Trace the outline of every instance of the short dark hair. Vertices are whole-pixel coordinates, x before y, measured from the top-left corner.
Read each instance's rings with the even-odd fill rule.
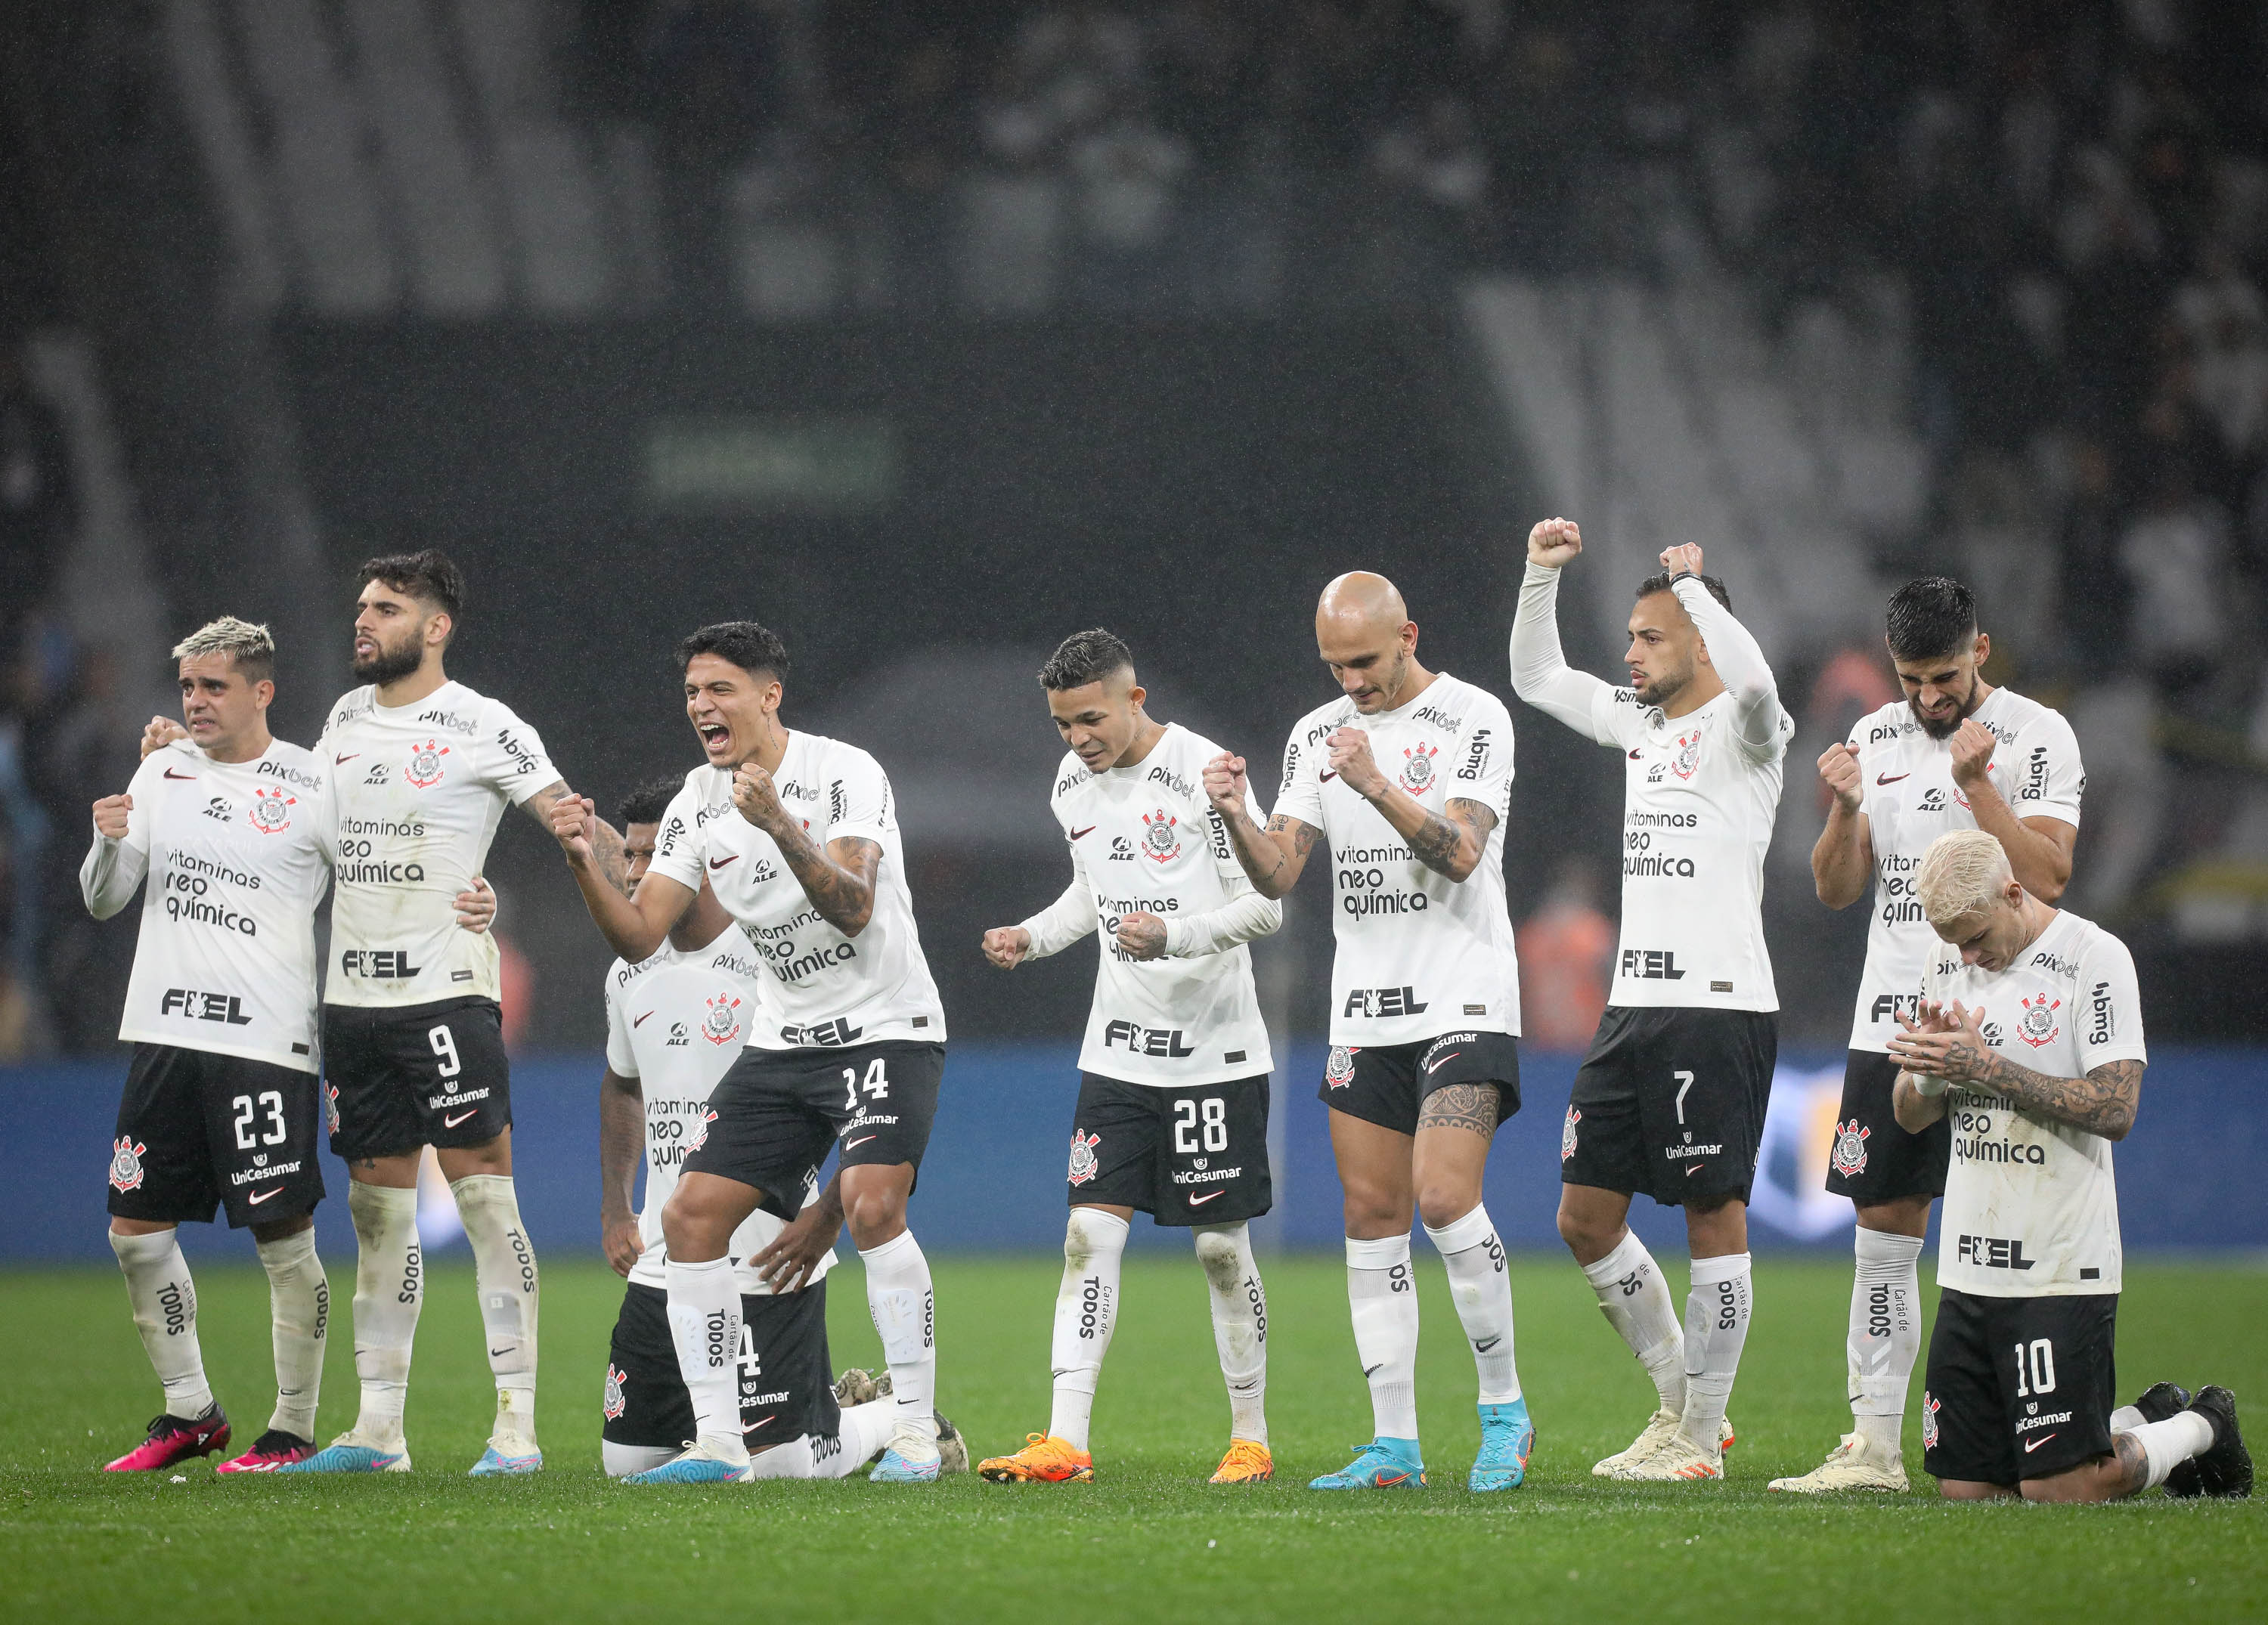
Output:
[[[381,555],[366,560],[358,570],[358,586],[375,581],[433,606],[457,620],[460,615],[465,595],[463,573],[453,561],[438,549],[429,548],[412,553]]]
[[[683,786],[683,779],[664,776],[650,780],[629,792],[617,805],[616,822],[624,829],[634,824],[659,824],[666,814],[668,807]]]
[[[679,643],[675,653],[681,672],[694,657],[711,654],[753,674],[767,675],[784,683],[791,667],[786,646],[777,635],[755,621],[736,621],[709,624],[699,629]]]
[[[1888,600],[1887,638],[1894,659],[1918,660],[1958,652],[1974,641],[1977,629],[1974,598],[1969,587],[1949,577],[1940,576],[1916,579],[1902,587]]]
[[[1108,630],[1098,628],[1075,633],[1063,641],[1037,673],[1039,681],[1049,691],[1063,692],[1089,685],[1119,671],[1133,671],[1133,657],[1125,643]]]
[[[1663,571],[1648,577],[1639,584],[1635,597],[1641,599],[1656,593],[1671,592],[1674,577],[1670,572]],[[1695,576],[1712,598],[1729,612],[1732,608],[1728,592],[1722,579],[1702,573]]]

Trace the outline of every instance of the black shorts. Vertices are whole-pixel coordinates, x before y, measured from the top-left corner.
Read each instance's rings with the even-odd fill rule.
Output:
[[[1507,1121],[1521,1109],[1518,1039],[1505,1033],[1462,1030],[1410,1043],[1372,1047],[1333,1046],[1316,1096],[1331,1109],[1405,1134],[1414,1135],[1425,1099],[1437,1090],[1458,1084],[1493,1083],[1498,1089],[1498,1121]]]
[[[468,997],[408,1007],[323,1006],[323,1040],[331,1150],[348,1161],[412,1152],[425,1145],[458,1149],[485,1144],[511,1127],[509,1065],[501,1033],[500,1006],[491,999]]]
[[[743,1326],[739,1376],[742,1430],[751,1451],[792,1441],[804,1434],[832,1438],[839,1429],[839,1408],[832,1389],[823,1279],[790,1295],[742,1295]],[[666,1290],[635,1283],[629,1284],[613,1333],[602,1398],[603,1439],[622,1445],[678,1448],[696,1437],[696,1418],[672,1341]]]
[[[1951,1138],[1950,1119],[1942,1117],[1918,1134],[1910,1134],[1896,1124],[1892,1104],[1893,1085],[1900,1068],[1896,1059],[1883,1053],[1850,1050],[1825,1188],[1863,1207],[1919,1195],[1934,1199],[1944,1194]]]
[[[946,1050],[940,1043],[894,1040],[831,1049],[745,1050],[712,1090],[704,1125],[689,1143],[682,1170],[726,1177],[757,1188],[762,1208],[784,1220],[792,1221],[831,1146],[839,1144],[841,1165],[910,1164],[918,1172],[937,1109]]]
[[[1270,1082],[1266,1075],[1197,1086],[1151,1086],[1082,1072],[1070,1154],[1067,1188],[1071,1205],[1117,1205],[1150,1213],[1160,1226],[1237,1223],[1267,1214],[1273,1200],[1267,1140]]]
[[[2109,1417],[2117,1403],[2114,1354],[2117,1293],[1995,1298],[1943,1289],[1927,1357],[1923,1408],[1924,1467],[1933,1477],[2012,1487],[2080,1466],[2113,1449]]]
[[[225,1203],[230,1226],[245,1228],[311,1213],[326,1194],[318,1158],[318,1081],[313,1074],[266,1062],[166,1045],[136,1042],[117,1115],[109,1172],[108,1212],[115,1217],[153,1223],[210,1222],[218,1205]]]
[[[1777,1022],[1772,1013],[1708,1009],[1609,1006],[1572,1085],[1561,1143],[1563,1181],[1627,1194],[1644,1192],[1663,1205],[1749,1196],[1777,1054]]]

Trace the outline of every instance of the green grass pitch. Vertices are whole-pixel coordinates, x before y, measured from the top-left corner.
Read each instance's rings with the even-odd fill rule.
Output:
[[[1811,1467],[1847,1423],[1840,1386],[1848,1263],[1764,1261],[1733,1416],[1741,1436],[1722,1485],[1610,1486],[1588,1476],[1590,1461],[1625,1444],[1651,1408],[1651,1391],[1564,1259],[1514,1259],[1520,1366],[1541,1435],[1528,1484],[1511,1495],[1473,1496],[1462,1488],[1476,1438],[1470,1365],[1437,1262],[1422,1252],[1421,1411],[1432,1488],[1344,1496],[1305,1489],[1369,1431],[1336,1260],[1301,1256],[1267,1261],[1276,1484],[1235,1492],[1203,1484],[1226,1442],[1226,1413],[1195,1261],[1145,1254],[1132,1261],[1095,1418],[1097,1483],[997,1488],[965,1475],[932,1488],[778,1483],[710,1490],[623,1490],[598,1470],[599,1387],[620,1283],[594,1262],[547,1261],[539,1421],[549,1467],[534,1482],[468,1482],[492,1405],[468,1265],[440,1265],[429,1283],[408,1418],[416,1474],[359,1479],[217,1481],[204,1462],[168,1475],[110,1478],[93,1469],[136,1439],[157,1398],[114,1272],[87,1269],[0,1276],[0,1619],[544,1620],[741,1616],[757,1621],[1002,1618],[1209,1621],[1521,1617],[1644,1620],[1996,1618],[2268,1618],[2268,1503],[2170,1503],[2159,1495],[2110,1508],[1946,1507],[1930,1493],[1823,1504],[1768,1496],[1767,1477]],[[1057,1261],[946,1257],[937,1262],[941,1402],[982,1455],[1008,1450],[1046,1421],[1048,1327]],[[2130,1269],[2120,1327],[2121,1387],[2127,1397],[2157,1377],[2229,1383],[2268,1445],[2268,1272],[2149,1265]],[[248,1265],[201,1272],[201,1335],[216,1387],[246,1443],[263,1427],[272,1394],[263,1277]],[[346,1307],[352,1260],[329,1259],[338,1304],[321,1422],[327,1438],[351,1419],[355,1392]],[[837,1366],[878,1361],[855,1264],[836,1276],[829,1306]]]

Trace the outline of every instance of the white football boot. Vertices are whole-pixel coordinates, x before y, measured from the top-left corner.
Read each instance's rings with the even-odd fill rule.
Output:
[[[1773,1479],[1768,1489],[1801,1494],[1820,1494],[1851,1490],[1902,1493],[1908,1491],[1909,1482],[1899,1451],[1878,1445],[1859,1433],[1845,1434],[1821,1466],[1804,1475]]]

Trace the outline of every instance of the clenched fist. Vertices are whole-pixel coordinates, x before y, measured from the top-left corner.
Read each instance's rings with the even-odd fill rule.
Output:
[[[1028,953],[1031,944],[1030,933],[1020,926],[988,929],[982,939],[983,951],[990,962],[998,968],[1011,970],[1016,967]]]
[[[1986,780],[1998,741],[1992,732],[1972,717],[1964,720],[1951,739],[1952,774],[1956,783],[1970,790]]]
[[[758,828],[772,829],[784,815],[771,774],[753,761],[742,762],[735,772],[732,788],[733,803],[745,820]]]
[[[1839,742],[1829,746],[1818,761],[1818,770],[1821,777],[1846,811],[1856,812],[1861,805],[1863,776],[1859,768],[1858,751],[1845,743]]]
[[[1703,568],[1703,550],[1699,545],[1688,543],[1664,549],[1658,557],[1662,568],[1673,575],[1683,573],[1701,574]]]
[[[98,799],[92,805],[93,822],[98,833],[106,838],[115,840],[125,838],[129,831],[129,815],[134,807],[131,795],[122,794]]]
[[[1248,790],[1246,759],[1225,752],[1210,760],[1200,772],[1203,786],[1211,805],[1226,819],[1242,817],[1247,812]]]
[[[1540,522],[1531,528],[1528,540],[1528,559],[1530,563],[1554,569],[1560,568],[1581,552],[1582,545],[1579,526],[1573,520],[1556,518]]]

